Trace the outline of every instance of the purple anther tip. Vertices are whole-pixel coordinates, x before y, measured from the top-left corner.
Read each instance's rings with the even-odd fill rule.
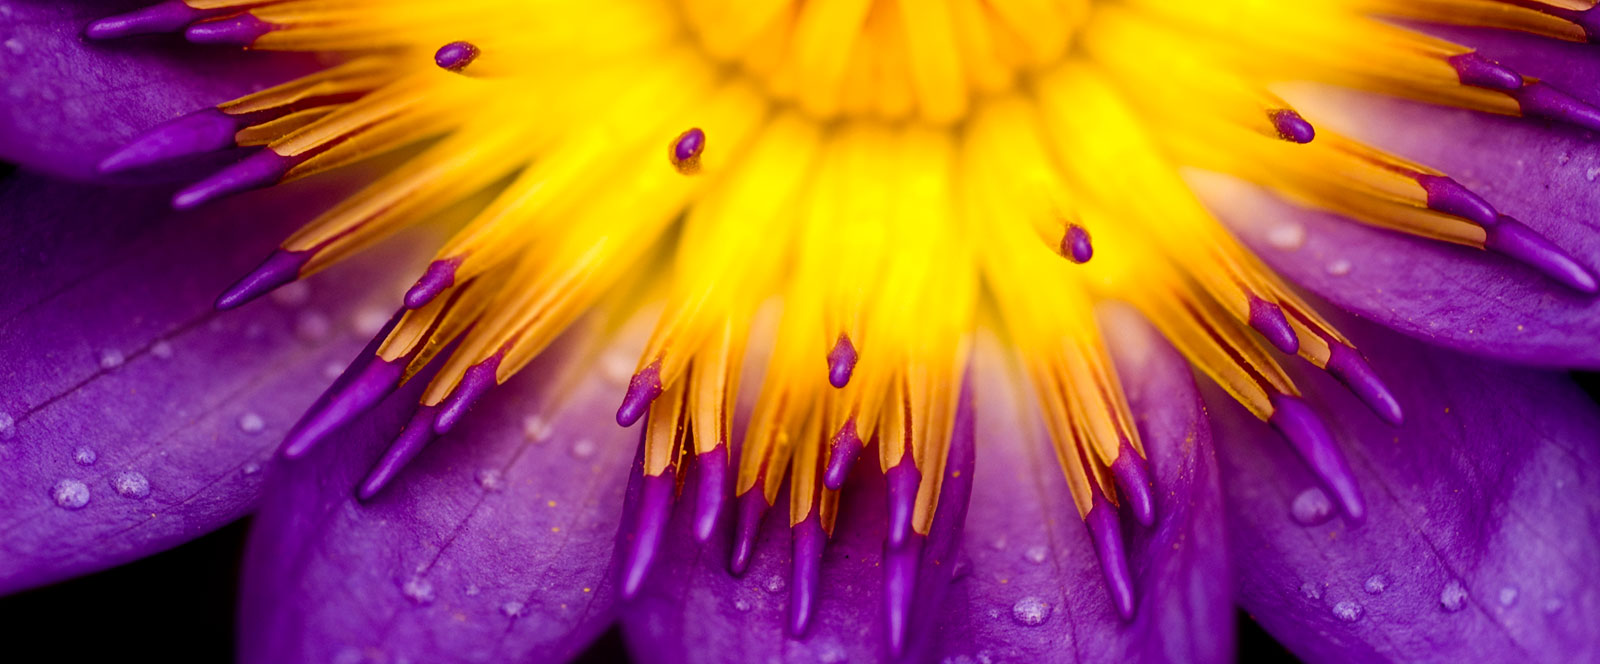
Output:
[[[711,451],[695,455],[695,467],[698,473],[698,480],[694,521],[694,536],[696,541],[703,544],[710,541],[720,520],[728,490],[729,453],[725,445],[719,445]]]
[[[1096,490],[1092,506],[1085,518],[1107,584],[1107,588],[1122,620],[1131,620],[1134,614],[1135,605],[1134,588],[1125,553],[1124,542],[1116,509]]]
[[[845,422],[831,439],[830,452],[824,474],[823,482],[825,487],[831,490],[840,490],[848,478],[850,469],[865,447],[859,436],[853,416]]]
[[[1508,216],[1502,215],[1494,226],[1487,228],[1485,246],[1487,250],[1507,256],[1531,267],[1563,285],[1586,294],[1596,294],[1597,282],[1592,273],[1564,250],[1522,223]]]
[[[434,437],[431,424],[437,408],[432,406],[422,406],[413,415],[405,427],[364,479],[358,488],[357,497],[362,502],[369,501],[379,493]]]
[[[191,7],[181,0],[167,0],[162,2],[133,11],[97,20],[87,27],[85,34],[91,40],[106,40],[136,35],[174,32],[204,17],[217,14],[219,10],[202,10]]]
[[[909,636],[910,621],[924,540],[923,536],[919,535],[908,540],[902,546],[894,546],[886,543],[884,557],[884,603],[889,651],[892,659],[898,659],[904,654]]]
[[[1271,396],[1274,411],[1267,421],[1286,438],[1309,468],[1334,495],[1342,510],[1352,522],[1359,523],[1365,519],[1365,505],[1358,483],[1337,443],[1320,417],[1300,398],[1281,394]]]
[[[789,607],[789,634],[795,638],[802,638],[806,633],[815,610],[820,586],[820,570],[822,554],[827,538],[821,525],[819,513],[814,509],[808,517],[792,527],[792,556],[791,597]]]
[[[762,482],[758,479],[756,485],[736,499],[738,511],[734,542],[730,560],[729,571],[736,576],[741,576],[745,573],[752,558],[756,540],[763,517],[770,506],[761,488]]]
[[[407,357],[391,361],[374,358],[344,385],[336,387],[325,402],[307,412],[289,433],[280,449],[283,456],[291,459],[303,456],[326,436],[373,407],[398,386],[408,363]]]
[[[465,371],[459,384],[442,406],[433,425],[436,434],[444,435],[454,428],[477,401],[491,389],[499,384],[497,373],[506,349],[502,349],[490,357],[472,366]]]
[[[1120,443],[1118,455],[1110,467],[1116,483],[1129,507],[1140,524],[1147,527],[1154,524],[1154,500],[1146,461],[1133,448],[1129,442],[1125,440]]]
[[[623,567],[622,594],[625,599],[632,599],[640,590],[659,551],[670,515],[676,487],[675,468],[669,467],[660,475],[644,475],[640,492],[637,519],[633,535],[627,543]]]
[[[616,421],[620,426],[627,427],[638,421],[648,410],[650,405],[662,392],[664,388],[660,380],[660,361],[657,360],[638,372],[632,377],[623,401],[616,414]]]
[[[151,128],[103,159],[97,166],[101,173],[109,174],[157,164],[185,156],[217,151],[235,147],[235,135],[243,122],[240,118],[226,114],[215,108],[205,108],[166,122]]]
[[[1284,353],[1293,355],[1299,351],[1299,339],[1278,304],[1269,302],[1255,296],[1249,296],[1249,325],[1257,331],[1275,347]]]
[[[264,21],[247,12],[232,16],[193,24],[186,29],[185,37],[190,43],[212,45],[249,46],[260,37],[280,27]]]
[[[1575,11],[1571,10],[1547,9],[1545,11],[1559,16],[1581,27],[1585,32],[1588,39],[1591,43],[1600,43],[1600,7]]]
[[[314,255],[309,251],[288,251],[279,249],[275,251],[259,266],[225,291],[215,302],[215,308],[219,310],[228,310],[233,309],[298,278],[303,267]]]
[[[1403,422],[1403,410],[1398,401],[1357,350],[1341,343],[1333,342],[1330,346],[1330,356],[1325,369],[1348,388],[1386,422],[1394,426],[1400,426]]]
[[[1269,118],[1280,139],[1299,144],[1307,144],[1312,142],[1316,136],[1315,128],[1297,112],[1291,109],[1276,109],[1268,113]]]
[[[454,72],[460,72],[474,61],[481,53],[478,47],[468,41],[455,41],[442,46],[435,52],[434,59],[435,63],[439,68]]]
[[[1448,58],[1447,62],[1457,71],[1460,82],[1465,85],[1505,91],[1514,91],[1522,87],[1524,81],[1522,76],[1511,69],[1487,59],[1475,52],[1470,52]]]
[[[1568,123],[1592,131],[1600,131],[1600,110],[1565,93],[1543,82],[1531,82],[1510,93],[1518,101],[1523,115]]]
[[[1059,249],[1061,254],[1076,264],[1085,264],[1092,259],[1094,251],[1091,237],[1086,229],[1076,224],[1070,224],[1063,236]]]
[[[1457,216],[1487,226],[1495,225],[1499,214],[1492,205],[1478,195],[1452,179],[1447,177],[1428,175],[1421,175],[1416,178],[1418,184],[1425,190],[1428,208],[1436,211]]]
[[[298,160],[280,155],[270,149],[263,148],[246,158],[176,193],[171,203],[176,210],[188,210],[210,201],[226,196],[275,184]]]
[[[452,258],[434,260],[428,265],[423,274],[405,294],[404,302],[407,309],[419,309],[426,305],[441,293],[455,284],[456,273],[463,260],[462,256]]]
[[[908,451],[899,463],[889,469],[885,476],[887,484],[888,516],[888,541],[891,548],[901,547],[914,535],[913,524],[918,488],[921,481],[921,474]]]
[[[698,172],[701,157],[706,146],[706,137],[704,131],[699,128],[692,128],[680,134],[673,142],[669,154],[670,161],[680,173],[691,174]]]
[[[847,334],[840,334],[827,357],[829,369],[829,383],[836,388],[843,388],[848,384],[858,360],[858,352]]]

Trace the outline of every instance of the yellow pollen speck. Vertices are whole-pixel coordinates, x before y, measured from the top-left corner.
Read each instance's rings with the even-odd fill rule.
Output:
[[[548,507],[556,507],[558,502],[554,500],[550,500],[546,503]]]

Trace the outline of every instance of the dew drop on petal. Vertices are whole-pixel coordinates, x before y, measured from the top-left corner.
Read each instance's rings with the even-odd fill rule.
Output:
[[[1349,274],[1353,268],[1352,262],[1346,259],[1337,259],[1327,264],[1325,269],[1327,274],[1334,276],[1344,276]]]
[[[401,588],[402,594],[414,603],[421,605],[431,604],[435,598],[434,589],[430,581],[419,576],[413,576],[404,582]]]
[[[581,459],[591,457],[596,453],[597,449],[596,444],[591,440],[586,438],[578,441],[573,445],[571,452],[573,456]]]
[[[357,334],[364,338],[370,338],[380,332],[388,322],[391,314],[381,309],[370,308],[359,311],[352,320],[352,327]]]
[[[764,582],[764,586],[767,591],[773,593],[779,593],[783,591],[785,587],[785,582],[784,578],[778,575],[772,575]]]
[[[306,342],[315,342],[325,340],[329,335],[332,329],[332,324],[326,316],[317,311],[305,311],[296,316],[295,324],[295,333],[297,337]]]
[[[1028,596],[1017,601],[1012,608],[1012,617],[1019,624],[1026,626],[1037,626],[1044,623],[1050,617],[1052,606],[1037,596]]]
[[[1313,487],[1303,491],[1296,496],[1291,505],[1291,515],[1295,522],[1303,526],[1313,526],[1325,523],[1335,515],[1335,508],[1327,494],[1320,487]]]
[[[1585,171],[1585,178],[1590,182],[1596,181],[1597,177],[1600,177],[1600,167],[1591,167]]]
[[[118,494],[126,498],[139,499],[147,497],[150,492],[150,485],[148,479],[140,473],[132,471],[124,471],[114,476],[111,482],[113,487]]]
[[[1313,582],[1308,581],[1302,584],[1299,590],[1303,596],[1310,600],[1318,600],[1322,598],[1323,593],[1321,585]]]
[[[261,471],[261,464],[254,462],[249,462],[242,467],[241,471],[245,476],[255,475]]]
[[[635,364],[626,354],[614,351],[604,355],[601,361],[602,372],[607,379],[617,385],[625,386],[629,384],[633,376]]]
[[[265,424],[264,420],[256,413],[250,412],[240,416],[237,422],[238,428],[243,432],[249,434],[254,434],[259,433],[264,430]]]
[[[524,615],[524,603],[517,601],[510,601],[503,603],[500,607],[500,612],[508,618],[516,618]]]
[[[15,421],[12,416],[4,412],[0,412],[0,440],[7,440],[15,437]]]
[[[1383,574],[1375,574],[1367,579],[1364,584],[1364,589],[1368,594],[1375,595],[1380,595],[1387,589],[1389,581]]]
[[[498,469],[481,469],[475,472],[475,479],[479,486],[487,491],[496,492],[500,491],[504,488],[503,477],[503,473]]]
[[[1301,224],[1285,223],[1276,226],[1269,230],[1266,237],[1267,241],[1272,247],[1286,251],[1295,251],[1304,245],[1307,235],[1306,229]]]
[[[1546,601],[1543,606],[1543,609],[1546,614],[1554,614],[1560,611],[1564,608],[1564,601],[1558,598],[1551,598]]]
[[[295,281],[284,285],[272,291],[268,297],[272,302],[281,306],[292,308],[302,306],[309,301],[311,294],[311,287],[306,281]]]
[[[526,439],[532,442],[542,443],[548,440],[553,434],[553,427],[542,417],[538,415],[528,415],[523,418],[523,432]]]
[[[96,462],[98,457],[96,451],[89,447],[86,446],[77,448],[74,452],[73,458],[76,463],[82,466],[91,466]]]
[[[63,479],[57,483],[52,492],[54,502],[61,508],[72,510],[82,509],[90,501],[90,489],[81,481],[69,479]]]
[[[1006,549],[1008,545],[1007,539],[1002,536],[990,542],[989,547],[997,551],[1002,551]]]
[[[743,598],[735,599],[734,606],[738,611],[747,612],[752,609],[752,604]]]
[[[1363,611],[1362,606],[1353,601],[1346,600],[1337,603],[1332,610],[1335,616],[1339,619],[1345,622],[1355,622],[1361,618]]]
[[[120,367],[125,361],[125,356],[121,351],[113,349],[107,349],[101,351],[98,356],[98,362],[100,367],[105,370],[110,370]]]
[[[13,55],[19,56],[25,53],[25,47],[21,41],[15,38],[11,38],[4,41],[4,47]]]
[[[1468,594],[1463,585],[1458,581],[1452,580],[1443,587],[1440,597],[1440,605],[1446,612],[1455,612],[1461,610],[1465,606]]]
[[[1043,563],[1046,559],[1048,550],[1045,546],[1039,545],[1028,548],[1024,556],[1030,561],[1036,563]]]
[[[1503,606],[1510,606],[1516,602],[1518,595],[1518,590],[1514,587],[1507,586],[1502,588],[1499,592],[1498,599]]]
[[[335,362],[329,362],[323,366],[322,374],[325,379],[334,380],[341,376],[344,372],[345,366]]]
[[[465,595],[470,597],[480,595],[481,589],[475,584],[469,584],[464,591]]]
[[[174,350],[170,342],[164,340],[153,343],[150,349],[150,354],[159,359],[169,359],[173,356]]]

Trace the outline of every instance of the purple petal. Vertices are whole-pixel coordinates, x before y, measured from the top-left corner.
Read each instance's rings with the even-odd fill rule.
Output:
[[[351,323],[362,312],[375,279],[396,255],[336,269],[285,296],[221,316],[210,305],[216,294],[279,239],[297,221],[346,188],[310,182],[274,194],[246,197],[194,213],[172,213],[161,190],[106,190],[19,175],[0,183],[0,217],[8,221],[0,240],[0,343],[7,357],[0,383],[0,485],[0,593],[100,569],[182,543],[244,514],[254,503],[263,464],[287,427],[330,379],[326,366],[341,367],[364,342]]]
[[[579,652],[613,620],[613,547],[639,434],[612,425],[608,412],[624,387],[596,369],[591,347],[573,340],[574,347],[557,346],[506,384],[488,394],[458,426],[426,447],[383,492],[364,504],[354,500],[355,488],[407,419],[426,380],[414,380],[371,413],[332,436],[300,460],[282,464],[270,482],[247,552],[240,627],[242,659],[249,662],[330,661],[370,656],[389,661],[564,661]],[[636,352],[643,338],[632,335],[610,353]],[[568,338],[592,341],[580,329]]]
[[[1408,418],[1401,429],[1384,424],[1328,377],[1309,372],[1297,378],[1309,401],[1327,413],[1368,498],[1369,516],[1362,527],[1329,518],[1327,498],[1288,448],[1271,432],[1214,389],[1223,473],[1228,477],[1229,543],[1240,578],[1240,601],[1265,628],[1297,654],[1311,661],[1561,661],[1600,647],[1600,479],[1600,412],[1565,376],[1502,366],[1431,348],[1366,325],[1345,323],[1405,406]]]
[[[54,0],[11,0],[0,20],[5,51],[0,66],[0,157],[32,169],[80,179],[97,178],[96,163],[135,135],[157,124],[301,74],[313,66],[308,58],[192,46],[174,34],[89,43],[82,33],[93,20],[139,7],[149,2],[71,3]],[[177,179],[190,174],[182,171],[162,174]]]
[[[1190,373],[1184,361],[1142,321],[1123,310],[1108,310],[1118,365],[1146,446],[1156,490],[1156,526],[1145,529],[1128,513],[1122,514],[1136,593],[1136,614],[1130,622],[1119,618],[1086,528],[1078,515],[1042,426],[1021,424],[1037,421],[1030,390],[1007,379],[997,363],[1005,361],[980,341],[980,374],[989,377],[978,390],[980,445],[975,495],[967,522],[967,545],[972,571],[953,595],[944,624],[947,656],[1004,661],[1231,661],[1233,646],[1233,619],[1218,477],[1208,429]]]
[[[1334,214],[1299,207],[1250,186],[1206,176],[1196,181],[1208,202],[1239,237],[1280,274],[1340,307],[1436,345],[1521,363],[1560,367],[1600,367],[1600,298],[1578,292],[1508,258],[1480,250],[1428,240],[1367,226]],[[1555,165],[1564,148],[1572,164],[1589,163],[1600,174],[1600,151],[1517,122],[1388,101],[1369,101],[1392,108],[1393,123],[1417,134],[1434,134],[1443,126],[1454,126],[1456,139],[1473,146],[1459,152],[1475,156],[1473,164],[1451,172],[1503,210],[1550,238],[1590,268],[1600,267],[1600,234],[1586,210],[1600,210],[1600,187]],[[1499,131],[1471,130],[1483,124],[1494,124]]]

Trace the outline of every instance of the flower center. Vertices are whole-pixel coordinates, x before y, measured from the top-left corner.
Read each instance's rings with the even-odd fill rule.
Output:
[[[948,124],[967,116],[977,98],[1013,89],[1019,76],[1059,62],[1068,51],[1074,34],[1089,17],[1088,0],[1061,2],[955,0],[936,2],[897,0],[757,0],[749,2],[722,0],[681,0],[683,15],[704,50],[720,63],[738,68],[755,80],[776,100],[792,103],[815,118],[872,117],[892,121],[915,117],[933,124]]]

